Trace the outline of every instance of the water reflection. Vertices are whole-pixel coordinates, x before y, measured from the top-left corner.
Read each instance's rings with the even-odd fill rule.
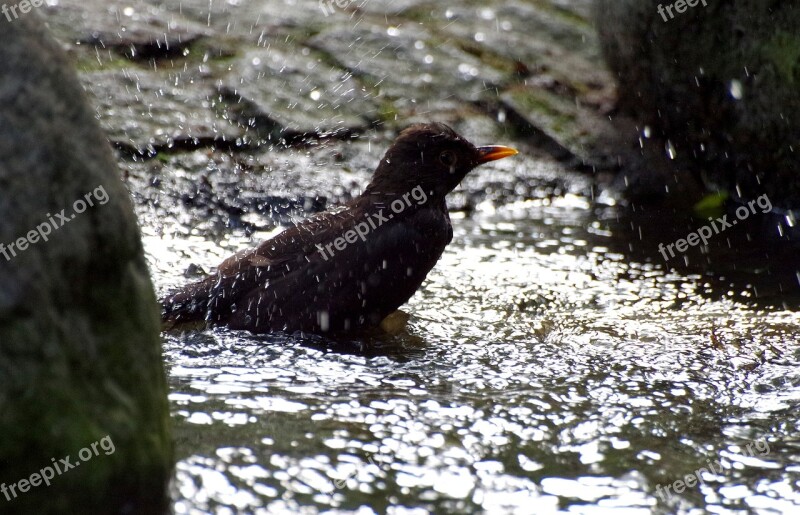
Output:
[[[455,220],[456,240],[407,309],[412,315],[405,334],[332,347],[329,341],[280,335],[258,336],[222,330],[166,338],[179,453],[174,509],[179,513],[215,511],[406,513],[442,512],[541,513],[687,513],[695,509],[723,512],[748,509],[788,513],[800,508],[800,428],[796,414],[800,398],[800,351],[796,345],[800,316],[786,309],[728,294],[717,276],[686,269],[664,269],[656,254],[623,248],[620,226],[630,222],[598,214],[584,198],[567,196],[560,200],[523,202]],[[661,497],[658,492],[713,462],[714,470],[679,495]],[[746,451],[753,442],[765,442],[771,451],[763,456]],[[733,292],[749,290],[734,280]]]

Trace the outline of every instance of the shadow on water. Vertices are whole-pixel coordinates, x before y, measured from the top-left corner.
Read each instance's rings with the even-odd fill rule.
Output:
[[[390,334],[379,329],[357,335],[322,335],[298,332],[292,333],[275,332],[268,334],[254,334],[244,331],[235,331],[222,328],[217,328],[178,335],[173,333],[182,343],[182,352],[189,356],[199,357],[213,355],[215,349],[221,352],[220,342],[237,341],[244,350],[242,356],[252,360],[268,359],[282,352],[289,346],[296,346],[326,354],[330,353],[359,356],[370,358],[383,356],[399,362],[407,361],[424,353],[425,340],[408,327],[403,328]]]
[[[790,216],[781,216],[759,211],[737,218],[737,209],[747,207],[732,205],[725,210],[705,218],[653,206],[647,206],[622,210],[611,209],[599,214],[598,219],[604,222],[613,235],[609,240],[609,250],[624,254],[633,260],[658,263],[665,269],[681,276],[701,276],[706,283],[699,293],[711,299],[730,298],[755,307],[793,309],[800,308],[800,232]],[[695,246],[685,243],[685,252],[680,252],[674,244],[705,228],[708,235],[705,246],[698,235]]]

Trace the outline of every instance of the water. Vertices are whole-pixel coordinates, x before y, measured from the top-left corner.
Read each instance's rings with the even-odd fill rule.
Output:
[[[397,335],[350,342],[215,330],[165,338],[178,457],[173,496],[176,513],[622,513],[800,513],[800,348],[797,343],[800,318],[786,294],[758,299],[755,290],[772,291],[767,274],[723,278],[687,267],[667,271],[641,223],[613,207],[597,207],[586,196],[567,194],[495,206],[482,205],[472,216],[453,215],[455,238],[424,286],[403,309],[411,315],[408,330]],[[177,276],[190,261],[210,268],[230,252],[201,237],[163,241],[150,235],[146,240],[160,288],[186,280]],[[235,237],[226,241],[232,247],[247,246],[250,240]],[[692,484],[673,496],[678,480]],[[684,234],[680,223],[661,220]]]

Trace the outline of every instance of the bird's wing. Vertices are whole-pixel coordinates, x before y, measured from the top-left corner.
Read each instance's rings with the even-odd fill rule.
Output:
[[[176,323],[203,321],[214,321],[221,322],[228,317],[232,305],[257,284],[281,278],[294,266],[296,261],[314,252],[316,241],[325,241],[342,225],[347,225],[348,210],[343,209],[338,212],[329,212],[319,216],[310,218],[297,225],[286,230],[255,248],[240,251],[222,262],[215,273],[198,282],[183,287],[162,298],[162,322],[168,327]]]
[[[308,255],[318,251],[316,245],[334,239],[336,233],[340,231],[345,232],[357,223],[349,211],[343,209],[339,211],[329,211],[308,219],[283,231],[274,237],[263,242],[257,247],[238,252],[221,263],[216,272],[223,277],[236,275],[251,267],[260,268],[272,268],[276,270],[299,257]]]
[[[339,248],[328,247],[332,252],[321,252],[317,245],[324,247],[365,221],[348,210],[322,219],[311,219],[282,233],[220,269],[221,274],[214,293],[216,318],[232,327],[249,329],[254,331],[297,328],[350,329],[365,325],[377,325],[381,319],[407,301],[420,285],[441,254],[452,235],[447,215],[434,209],[421,209],[378,226],[360,239]]]

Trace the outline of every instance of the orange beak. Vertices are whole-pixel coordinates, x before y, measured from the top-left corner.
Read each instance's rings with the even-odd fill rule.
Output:
[[[484,146],[477,148],[479,155],[478,164],[482,164],[518,154],[519,152],[515,149],[506,146],[496,145]]]

